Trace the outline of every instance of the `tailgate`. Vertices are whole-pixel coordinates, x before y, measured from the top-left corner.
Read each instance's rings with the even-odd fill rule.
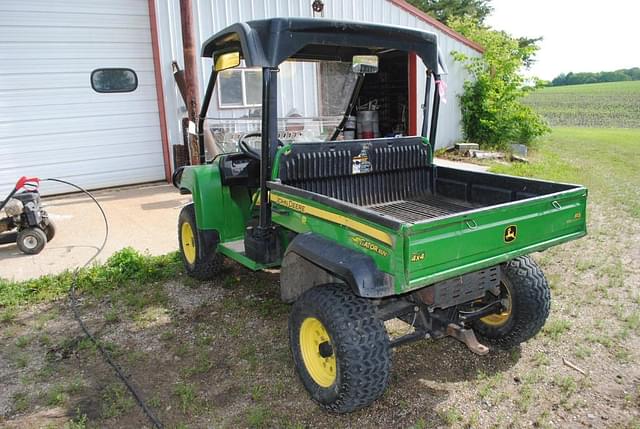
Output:
[[[407,226],[405,232],[405,274],[408,281],[408,289],[412,289],[501,263],[513,258],[581,237],[586,234],[586,188],[580,187],[571,190],[479,209]]]

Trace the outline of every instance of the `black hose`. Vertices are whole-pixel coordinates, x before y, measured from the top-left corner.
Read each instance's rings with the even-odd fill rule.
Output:
[[[84,333],[92,342],[97,348],[104,359],[114,370],[119,379],[122,381],[155,428],[162,429],[163,425],[150,408],[146,404],[140,392],[131,383],[127,378],[122,369],[111,357],[96,338],[89,330],[81,318],[77,302],[76,287],[79,270],[89,266],[105,248],[109,234],[109,226],[107,217],[101,205],[91,193],[79,186],[64,180],[53,178],[48,178],[41,181],[58,182],[72,187],[87,195],[96,205],[99,209],[103,219],[105,228],[104,238],[97,252],[90,258],[85,263],[82,267],[77,268],[74,272],[70,289],[68,294],[70,305],[75,319]]]

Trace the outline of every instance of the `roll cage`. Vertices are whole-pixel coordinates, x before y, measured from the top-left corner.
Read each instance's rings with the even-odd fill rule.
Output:
[[[222,30],[205,41],[202,48],[202,56],[212,58],[214,65],[218,56],[237,51],[247,67],[258,67],[262,69],[262,112],[260,182],[260,217],[257,235],[262,231],[266,237],[271,224],[271,214],[267,188],[267,182],[271,175],[271,163],[276,153],[278,141],[277,130],[277,73],[279,65],[286,60],[314,60],[350,62],[354,55],[374,55],[383,56],[387,53],[398,51],[415,53],[423,62],[427,70],[424,100],[424,117],[421,135],[435,143],[440,98],[437,89],[432,98],[431,118],[429,122],[429,101],[432,80],[439,81],[441,73],[446,73],[446,68],[439,54],[436,34],[411,28],[365,23],[306,18],[274,18],[234,24]],[[207,86],[197,124],[200,162],[205,163],[204,123],[216,83],[218,73],[214,66]]]

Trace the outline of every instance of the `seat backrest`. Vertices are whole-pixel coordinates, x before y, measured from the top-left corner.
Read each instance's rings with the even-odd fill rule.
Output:
[[[429,184],[430,146],[423,144],[421,137],[403,137],[372,140],[362,140],[292,144],[290,151],[283,153],[280,162],[279,177],[282,183],[299,188],[360,205],[373,205],[398,200],[428,192]]]

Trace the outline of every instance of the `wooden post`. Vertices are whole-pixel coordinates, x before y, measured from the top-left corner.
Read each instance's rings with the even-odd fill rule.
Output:
[[[183,50],[184,72],[186,87],[186,98],[189,121],[195,124],[198,122],[198,115],[200,110],[199,103],[198,70],[198,51],[194,35],[193,11],[191,0],[180,0],[180,9]],[[193,134],[189,134],[189,143],[188,152],[191,165],[195,165],[199,164],[200,160],[199,148],[197,136]]]

